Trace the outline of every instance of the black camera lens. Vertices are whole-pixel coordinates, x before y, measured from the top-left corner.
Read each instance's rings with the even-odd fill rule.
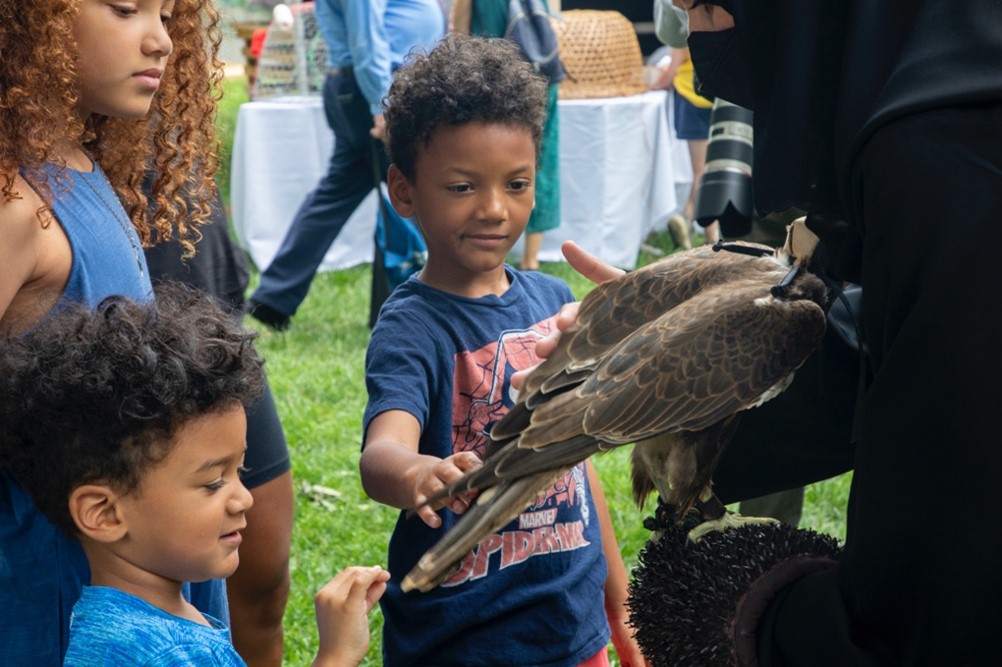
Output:
[[[753,207],[752,186],[753,139],[753,112],[718,98],[714,103],[710,119],[711,124],[704,171],[698,187],[695,208],[695,220],[704,227],[719,220],[721,234],[726,237],[744,236],[750,232]]]

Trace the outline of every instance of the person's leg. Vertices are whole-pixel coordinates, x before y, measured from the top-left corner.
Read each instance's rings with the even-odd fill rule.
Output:
[[[708,114],[701,114],[699,109],[676,91],[672,93],[674,116],[674,126],[676,138],[687,142],[692,173],[692,179],[686,201],[678,212],[669,217],[667,224],[669,234],[677,246],[686,249],[692,249],[692,223],[700,179],[704,169],[708,131],[708,124],[703,123],[708,120]]]
[[[708,139],[689,139],[687,143],[693,175],[693,183],[684,210],[684,215],[690,222],[694,219],[696,202],[699,184],[705,169],[706,156],[708,143]],[[710,245],[720,240],[719,222],[714,221],[704,227],[705,242]]]
[[[688,220],[692,221],[695,211],[696,197],[699,183],[705,167],[706,154],[708,139],[688,139],[687,144],[693,178],[688,197],[683,209],[683,213]]]
[[[281,666],[284,638],[282,622],[290,587],[289,564],[294,498],[289,456],[283,430],[270,389],[266,385],[266,392],[248,411],[248,447],[245,463],[244,481],[254,498],[254,505],[247,514],[247,526],[242,532],[243,538],[238,569],[227,581],[233,643],[240,655],[250,667]]]
[[[290,589],[289,562],[291,535],[293,519],[293,488],[291,472],[287,471],[278,477],[251,490],[255,505],[247,514],[248,522],[240,549],[240,564],[237,570],[227,581],[233,643],[240,655],[250,667],[282,664],[284,637],[282,621]]]
[[[264,305],[272,316],[268,319],[260,318],[267,324],[283,329],[281,319],[291,317],[305,298],[314,276],[329,248],[350,216],[375,185],[371,165],[371,138],[368,132],[373,122],[367,104],[352,75],[330,75],[324,85],[325,110],[335,136],[335,146],[327,173],[300,206],[277,254],[269,266],[262,272],[260,284],[251,297],[251,314],[257,316],[253,307]]]
[[[526,232],[524,236],[524,242],[522,258],[520,266],[520,270],[538,270],[539,266],[538,257],[539,250],[542,244],[543,236],[543,232]]]

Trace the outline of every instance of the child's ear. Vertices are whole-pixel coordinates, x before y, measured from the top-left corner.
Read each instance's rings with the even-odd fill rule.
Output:
[[[128,533],[128,527],[119,503],[120,496],[109,486],[102,484],[86,484],[78,487],[71,492],[69,500],[69,510],[78,530],[85,536],[98,542],[111,543],[121,539]]]
[[[390,199],[393,207],[399,215],[406,218],[414,215],[413,203],[411,193],[411,186],[404,175],[395,164],[390,164],[387,175],[387,185]]]

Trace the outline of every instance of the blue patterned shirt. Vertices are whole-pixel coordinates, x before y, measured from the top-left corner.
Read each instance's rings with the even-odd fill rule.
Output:
[[[211,627],[172,615],[131,594],[110,587],[86,586],[72,613],[70,628],[70,643],[63,667],[135,666],[178,667],[193,665],[208,665],[228,667],[244,667],[245,663],[236,652],[230,640],[229,632],[223,623],[211,616],[204,615]]]

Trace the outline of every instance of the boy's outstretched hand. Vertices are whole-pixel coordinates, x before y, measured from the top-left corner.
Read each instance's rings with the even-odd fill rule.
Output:
[[[475,490],[451,497],[435,505],[423,505],[428,499],[441,491],[464,474],[482,465],[481,459],[474,452],[459,452],[430,464],[416,480],[414,504],[416,514],[430,527],[435,528],[441,526],[441,518],[435,513],[440,506],[447,505],[455,514],[463,514],[477,494]]]
[[[565,241],[560,248],[568,262],[576,271],[596,284],[600,284],[617,278],[623,275],[624,271],[606,263],[583,249],[572,241]],[[580,301],[563,305],[556,320],[556,331],[537,341],[535,350],[538,357],[545,360],[557,346],[561,332],[571,326],[576,320]],[[520,389],[525,378],[536,366],[514,373],[511,379],[513,388]]]
[[[413,512],[431,528],[440,528],[441,520],[436,511],[445,505],[458,514],[464,513],[477,492],[469,491],[425,505],[428,499],[436,496],[468,472],[483,464],[480,457],[472,451],[458,452],[444,458],[418,453],[421,427],[414,415],[401,410],[389,410],[378,415],[370,422],[360,463],[363,487],[371,498],[388,505]]]
[[[384,593],[390,573],[378,566],[368,567],[355,566],[343,569],[315,595],[316,620],[319,633],[319,648],[317,656],[313,663],[313,667],[354,667],[360,663],[367,653],[370,640],[368,614]]]

